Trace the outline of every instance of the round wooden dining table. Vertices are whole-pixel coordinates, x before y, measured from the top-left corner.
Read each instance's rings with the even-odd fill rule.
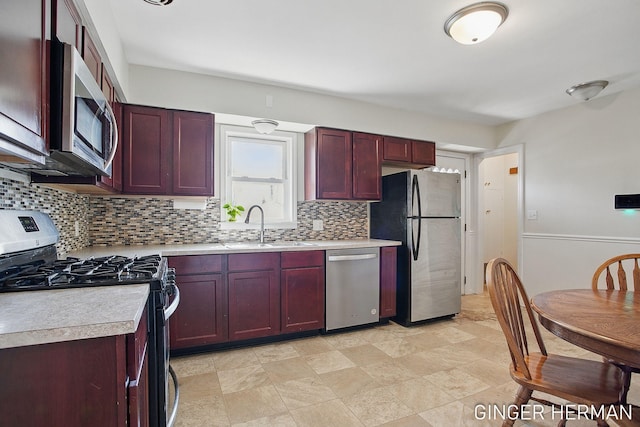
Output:
[[[533,310],[537,312],[540,323],[553,334],[580,347],[635,368],[640,368],[640,294],[629,291],[579,289],[544,292],[533,297],[531,303]]]

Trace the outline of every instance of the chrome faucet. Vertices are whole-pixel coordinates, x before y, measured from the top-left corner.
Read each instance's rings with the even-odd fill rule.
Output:
[[[262,208],[258,205],[252,205],[249,209],[246,216],[245,223],[248,224],[249,222],[251,213],[254,208],[258,208],[260,210],[261,214],[260,235],[260,243],[264,243],[264,212]]]

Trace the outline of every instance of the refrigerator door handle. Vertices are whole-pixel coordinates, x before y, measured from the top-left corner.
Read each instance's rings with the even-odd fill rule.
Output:
[[[413,217],[412,221],[418,220],[417,240],[416,235],[414,231],[414,227],[412,226],[412,237],[411,241],[412,251],[413,260],[417,260],[419,256],[420,243],[421,237],[421,232],[422,218],[417,218]]]
[[[419,184],[417,175],[413,175],[412,184],[412,207],[415,206],[415,201],[417,197],[417,203],[418,211],[417,215],[418,217],[422,217],[421,208],[421,198]]]

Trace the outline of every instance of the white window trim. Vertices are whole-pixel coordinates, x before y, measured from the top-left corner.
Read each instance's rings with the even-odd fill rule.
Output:
[[[297,226],[297,213],[298,191],[297,185],[298,179],[298,157],[297,148],[298,134],[294,132],[276,131],[268,135],[264,135],[257,132],[254,128],[241,126],[228,125],[220,124],[220,160],[219,164],[220,170],[220,194],[220,228],[223,230],[237,230],[260,229],[260,213],[255,211],[251,213],[251,221],[248,225],[244,221],[250,206],[244,206],[245,211],[239,221],[235,222],[230,222],[226,220],[226,211],[221,207],[226,203],[227,187],[228,178],[227,173],[229,166],[226,152],[228,145],[228,136],[235,136],[246,137],[269,140],[280,140],[285,139],[290,141],[288,173],[291,186],[291,222],[286,222],[270,223],[265,219],[264,229],[295,229]]]

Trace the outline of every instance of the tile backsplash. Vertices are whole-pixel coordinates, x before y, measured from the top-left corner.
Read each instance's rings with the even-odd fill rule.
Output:
[[[207,198],[206,209],[174,209],[172,199],[152,197],[94,196],[81,195],[28,183],[28,179],[19,179],[17,174],[3,172],[10,171],[0,165],[0,209],[19,209],[44,211],[49,214],[60,232],[60,241],[57,246],[60,255],[92,245],[104,246],[119,245],[214,243],[226,241],[258,240],[259,230],[233,230],[221,228],[219,198]],[[364,239],[368,237],[368,215],[366,202],[329,202],[301,201],[297,207],[297,227],[293,229],[265,229],[265,240],[307,240],[314,239],[327,240]],[[313,220],[323,220],[323,231],[315,231],[312,226]]]

